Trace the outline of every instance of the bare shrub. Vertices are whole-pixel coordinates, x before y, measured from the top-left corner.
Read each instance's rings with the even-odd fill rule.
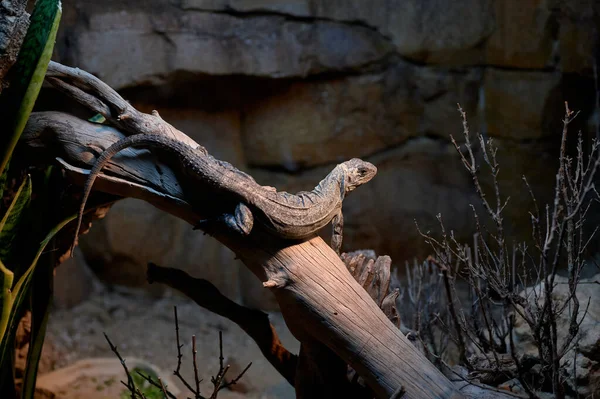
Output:
[[[600,163],[598,142],[593,140],[589,155],[585,153],[581,132],[577,138],[576,154],[571,158],[567,152],[568,126],[577,115],[566,104],[553,200],[550,204],[539,207],[529,183],[523,175],[524,188],[532,198],[532,209],[527,216],[531,221],[531,240],[514,243],[506,232],[503,211],[510,201],[502,195],[498,181],[500,169],[493,140],[477,135],[476,144],[472,143],[465,112],[458,106],[463,122],[464,143],[460,144],[451,136],[452,142],[471,177],[484,211],[483,215],[472,206],[477,231],[471,244],[459,242],[452,232],[445,229],[442,217],[438,215],[441,233],[435,236],[429,232],[419,231],[434,253],[424,264],[415,264],[408,274],[408,285],[403,292],[403,298],[412,308],[413,319],[405,323],[419,339],[426,354],[439,365],[449,366],[446,360],[449,341],[457,349],[459,362],[469,371],[469,377],[493,385],[517,378],[529,397],[537,398],[540,392],[551,392],[558,398],[565,398],[564,381],[568,375],[563,357],[574,353],[581,323],[590,303],[580,303],[576,295],[585,261],[585,251],[595,232],[590,233],[584,228],[586,216],[599,196],[593,183]],[[537,351],[535,355],[519,353],[515,344],[513,331],[518,317],[530,328]],[[568,294],[566,299],[554,297],[558,269],[567,270]],[[479,176],[482,166],[490,172],[492,193],[484,193]],[[567,336],[558,336],[557,317],[568,315],[569,324]],[[456,285],[461,281],[466,282],[469,293],[459,297]]]
[[[184,345],[180,343],[178,318],[176,306],[174,308],[177,353],[177,365],[173,373],[181,382],[193,396],[194,399],[216,399],[220,391],[230,387],[238,382],[250,367],[253,363],[249,363],[238,376],[229,381],[226,381],[226,375],[230,367],[229,365],[225,366],[223,353],[222,332],[219,330],[219,369],[216,375],[210,378],[213,386],[211,394],[207,397],[203,396],[200,391],[200,383],[203,381],[199,378],[197,362],[196,338],[192,335],[192,362],[194,374],[194,385],[188,382],[180,373],[183,355],[181,350]],[[159,377],[155,380],[151,375],[142,373],[138,370],[134,370],[137,374],[133,374],[128,368],[125,361],[119,353],[117,348],[110,340],[108,336],[104,332],[104,335],[111,349],[115,355],[120,361],[127,377],[127,382],[120,381],[126,387],[131,399],[150,399],[150,394],[153,397],[161,397],[165,399],[175,399],[175,397]],[[136,383],[137,377],[140,377],[143,381],[147,382],[152,389],[151,394],[144,392]]]

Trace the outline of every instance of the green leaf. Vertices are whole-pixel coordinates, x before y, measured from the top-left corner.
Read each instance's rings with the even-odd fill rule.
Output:
[[[43,347],[50,310],[50,305],[52,301],[52,297],[48,297],[47,300],[48,306],[41,315],[41,320],[35,322],[40,326],[32,337],[32,341],[29,347],[25,373],[21,396],[23,398],[33,398],[34,396],[39,364]]]
[[[0,176],[0,200],[3,198],[4,192],[6,185],[7,180],[8,180],[9,163],[8,161],[1,175]]]
[[[13,345],[9,344],[13,342],[12,337],[17,326],[12,327],[11,322],[15,312],[14,302],[14,298],[11,291],[14,276],[12,272],[0,261],[0,270],[2,273],[2,291],[1,295],[2,305],[2,313],[0,321],[0,369],[4,371],[2,377],[3,379],[2,384],[8,384],[8,381],[3,381],[7,378],[6,371],[8,367],[13,367],[7,362],[12,362],[12,358],[11,356],[14,349]]]
[[[15,64],[10,71],[11,77],[10,86],[4,90],[0,99],[0,109],[2,113],[0,123],[8,134],[1,138],[0,176],[6,167],[32,110],[43,82],[52,53],[62,12],[60,0],[37,0],[32,14],[29,27]]]
[[[99,114],[97,114],[92,117],[88,119],[88,121],[93,123],[102,124],[106,121],[106,119],[103,115]]]
[[[29,206],[31,200],[32,188],[31,178],[29,174],[19,188],[11,204],[3,218],[0,222],[0,259],[5,262],[7,262],[11,253],[12,245],[17,235],[18,231],[21,226],[21,222],[25,216],[25,211]]]
[[[0,318],[0,332],[5,331],[10,317],[10,313],[12,306],[12,299],[11,290],[13,282],[14,276],[13,272],[11,271],[0,261],[0,280],[1,278],[0,287],[0,303],[2,307]]]
[[[3,396],[9,398],[16,398],[17,396],[16,388],[14,383],[15,381],[14,376],[15,354],[14,350],[10,352],[10,356],[0,365],[0,387],[1,387]]]
[[[38,367],[43,347],[46,330],[53,293],[53,267],[55,259],[51,256],[45,256],[37,265],[35,270],[31,290],[30,288],[32,302],[31,311],[31,337],[26,365],[25,372],[21,394],[21,398],[33,398],[34,396]]]
[[[33,273],[40,257],[49,242],[63,227],[76,218],[75,214],[63,220],[52,229],[41,243],[31,264],[15,284],[5,300],[10,301],[10,307],[8,320],[4,323],[0,324],[0,369],[4,366],[5,362],[10,361],[13,345],[11,345],[18,322],[17,318],[19,315],[25,300],[30,294],[30,287]]]
[[[0,304],[1,308],[0,321],[0,350],[0,386],[5,394],[15,398],[14,392],[13,373],[13,359],[11,355],[4,360],[3,355],[5,349],[5,343],[4,334],[6,334],[8,328],[13,302],[11,292],[14,276],[13,272],[11,271],[0,261]]]
[[[130,372],[135,387],[140,390],[143,395],[148,399],[165,399],[165,396],[161,388],[158,388],[151,384],[143,377],[139,373],[156,381],[158,380],[158,375],[152,370],[148,368],[142,367],[136,367]],[[126,389],[121,391],[119,399],[127,399],[131,398],[131,394],[129,390]]]

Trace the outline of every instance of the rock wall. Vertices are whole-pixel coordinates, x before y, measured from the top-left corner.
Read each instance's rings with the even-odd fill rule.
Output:
[[[473,132],[478,131],[497,140],[502,168],[500,180],[505,193],[513,198],[509,214],[515,234],[527,235],[529,199],[524,195],[520,177],[525,173],[543,202],[554,180],[553,169],[565,99],[581,112],[577,127],[590,134],[594,104],[593,56],[598,47],[599,5],[590,1],[443,0],[250,0],[94,1],[67,2],[54,59],[96,74],[144,111],[157,108],[165,119],[184,131],[218,157],[252,173],[262,183],[290,191],[310,189],[339,161],[357,156],[375,163],[380,171],[375,180],[353,193],[346,202],[345,249],[372,248],[380,254],[390,254],[396,263],[429,253],[413,224],[416,219],[423,229],[437,229],[435,215],[441,213],[448,228],[453,228],[459,238],[469,238],[473,225],[469,204],[477,202],[468,176],[464,173],[448,135],[463,135],[457,102],[466,110]],[[122,201],[82,242],[87,260],[107,281],[142,285],[146,260],[172,265],[209,279],[229,295],[252,305],[266,306],[268,298],[244,268],[233,261],[233,255],[214,241],[192,231],[190,227],[137,201]]]

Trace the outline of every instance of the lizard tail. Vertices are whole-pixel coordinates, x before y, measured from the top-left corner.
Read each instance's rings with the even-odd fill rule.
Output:
[[[131,145],[128,139],[124,139],[113,144],[103,151],[96,161],[89,173],[88,177],[84,185],[83,194],[78,212],[77,222],[73,242],[71,246],[71,257],[74,257],[74,250],[77,243],[79,232],[81,228],[83,216],[86,204],[91,192],[94,183],[100,172],[113,156],[115,155],[123,149]]]

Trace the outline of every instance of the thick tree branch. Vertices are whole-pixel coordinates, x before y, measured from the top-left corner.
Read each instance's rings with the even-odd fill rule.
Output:
[[[313,353],[311,367],[323,356],[330,358],[319,346],[325,347],[347,364],[354,368],[379,398],[388,398],[405,390],[404,398],[457,398],[462,396],[452,383],[412,345],[380,309],[374,298],[379,302],[384,287],[373,285],[372,296],[353,278],[340,258],[319,236],[314,236],[302,241],[285,240],[268,233],[256,224],[250,235],[246,237],[216,228],[208,232],[236,253],[245,265],[274,293],[290,331],[302,342],[304,350]],[[168,158],[142,150],[129,149],[114,158],[107,171],[112,175],[101,174],[95,189],[122,196],[141,198],[195,226],[208,202],[221,202],[227,194],[205,194],[198,199],[195,192],[183,191],[180,187],[190,187],[190,176],[178,174]],[[33,114],[23,137],[27,156],[33,157],[32,152],[40,149],[46,162],[57,157],[73,181],[80,182],[86,171],[80,167],[92,164],[96,154],[123,136],[115,130],[57,113]],[[63,66],[51,65],[51,77],[65,88],[77,88],[67,92],[96,112],[102,111],[110,122],[132,133],[161,133],[162,120],[155,115],[151,125],[144,123],[150,116],[126,110],[121,100],[87,74]],[[167,133],[183,141],[187,141],[182,133],[168,128]],[[320,370],[317,375],[327,375],[327,370]],[[296,374],[295,381],[304,376]]]
[[[401,386],[405,386],[407,398],[447,398],[460,396],[449,381],[417,350],[387,318],[368,294],[352,277],[340,259],[320,237],[297,243],[280,239],[256,228],[248,238],[233,236],[221,231],[210,232],[220,241],[229,247],[262,281],[273,280],[285,282],[281,288],[272,288],[292,333],[301,341],[318,341],[328,347],[362,376],[378,397],[388,398]],[[101,175],[95,188],[112,194],[141,198],[168,212],[193,224],[203,217],[187,203],[184,194],[178,189],[178,178],[168,165],[140,150],[135,157],[125,154],[115,157],[110,171],[114,176]],[[27,148],[33,151],[45,148],[45,154],[62,157],[61,163],[74,180],[81,182],[85,170],[74,165],[90,164],[91,160],[82,158],[82,154],[89,154],[90,140],[100,149],[105,148],[120,137],[116,131],[61,113],[33,114],[23,136]]]
[[[186,135],[162,119],[156,111],[151,115],[140,112],[123,99],[116,91],[96,77],[85,71],[75,68],[71,68],[55,62],[51,61],[48,67],[46,78],[55,87],[68,95],[90,110],[102,115],[111,125],[128,134],[137,134],[144,133],[165,135],[183,142],[195,148],[201,147]]]
[[[291,385],[296,387],[299,395],[310,398],[319,396],[326,397],[340,396],[350,399],[368,399],[373,397],[372,392],[364,387],[347,380],[347,365],[327,347],[317,341],[303,342],[301,348],[299,356],[290,353],[282,344],[266,313],[239,305],[220,293],[216,287],[205,279],[197,279],[178,269],[162,267],[149,262],[147,273],[149,283],[159,282],[178,290],[193,300],[199,305],[238,324],[256,343],[265,357],[273,366]],[[296,374],[300,376],[299,380],[295,379]]]

